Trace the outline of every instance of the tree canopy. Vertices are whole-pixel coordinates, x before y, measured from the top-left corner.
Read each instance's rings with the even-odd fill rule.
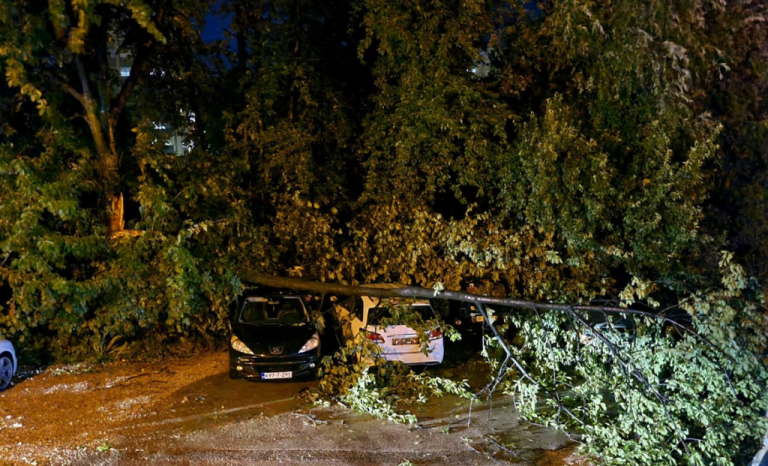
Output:
[[[0,333],[26,349],[57,358],[82,358],[140,347],[160,348],[181,340],[220,341],[229,304],[243,289],[243,269],[280,276],[289,268],[324,281],[349,284],[391,282],[456,291],[465,278],[478,277],[505,284],[510,298],[562,304],[643,305],[658,312],[671,306],[692,316],[694,328],[728,356],[702,350],[696,337],[675,340],[660,323],[632,345],[612,341],[577,362],[578,313],[509,312],[509,324],[522,328],[526,344],[509,346],[536,377],[508,379],[500,387],[516,394],[526,415],[580,431],[609,463],[686,431],[669,449],[643,460],[729,465],[762,435],[757,422],[767,394],[762,359],[768,263],[766,193],[768,189],[768,5],[765,1],[649,0],[496,2],[492,0],[226,0],[115,0],[98,2],[1,0],[0,10],[0,202]],[[593,400],[572,422],[534,408],[539,395],[575,389],[569,370],[580,380],[578,401]],[[610,401],[639,407],[625,417],[611,415],[602,404],[605,387],[618,387],[633,369],[599,362],[630,357],[641,362],[643,377]],[[224,41],[205,42],[200,35],[208,18],[216,13],[228,19]],[[677,392],[654,395],[650,384],[677,384]],[[636,422],[644,418],[669,420],[662,430]],[[704,363],[710,370],[696,378],[690,371]],[[691,428],[692,415],[711,415]],[[713,393],[698,405],[693,393]]]

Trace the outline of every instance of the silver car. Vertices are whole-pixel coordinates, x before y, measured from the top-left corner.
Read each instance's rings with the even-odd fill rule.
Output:
[[[4,390],[11,384],[12,378],[17,369],[17,360],[14,348],[11,342],[0,337],[0,391]]]

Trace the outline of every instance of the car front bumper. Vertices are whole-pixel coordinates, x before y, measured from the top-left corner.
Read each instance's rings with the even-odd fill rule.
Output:
[[[230,350],[230,375],[234,378],[238,378],[250,380],[263,380],[263,373],[291,372],[291,379],[270,379],[273,380],[288,380],[310,376],[314,376],[320,366],[321,357],[319,352],[313,352],[306,354],[287,356],[279,358],[255,355],[247,355]]]

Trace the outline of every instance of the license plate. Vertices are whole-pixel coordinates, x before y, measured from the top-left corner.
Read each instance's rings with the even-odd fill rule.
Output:
[[[395,346],[400,345],[411,345],[420,343],[418,337],[412,337],[410,338],[393,338],[391,343]]]
[[[471,316],[472,323],[483,322],[484,322],[484,316],[480,315],[475,315]]]
[[[292,377],[292,373],[293,372],[290,371],[286,372],[265,372],[261,373],[261,378],[266,380],[271,379],[283,379],[290,378]]]

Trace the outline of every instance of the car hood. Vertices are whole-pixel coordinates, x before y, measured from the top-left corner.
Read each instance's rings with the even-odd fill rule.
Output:
[[[301,348],[312,336],[317,331],[313,325],[255,325],[238,323],[233,325],[233,334],[239,338],[254,354],[259,355],[271,356],[296,354]],[[281,352],[276,354],[270,350],[275,347],[279,347],[283,347]]]

